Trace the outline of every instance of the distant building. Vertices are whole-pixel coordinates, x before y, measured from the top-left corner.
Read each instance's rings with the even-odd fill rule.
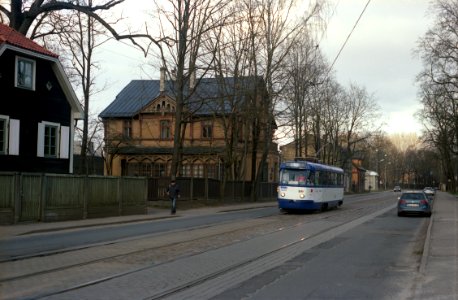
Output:
[[[75,120],[83,118],[83,111],[59,60],[57,55],[51,52],[4,24],[0,24],[0,89],[2,93],[0,109],[0,171],[68,173],[73,173],[73,151],[74,129]]]
[[[351,185],[351,191],[356,193],[363,192],[365,189],[365,181],[366,175],[365,175],[367,170],[362,167],[362,161],[361,159],[353,158],[352,160],[352,164]]]
[[[378,185],[379,175],[378,173],[374,171],[366,170],[365,175],[365,191],[378,191]]]
[[[315,158],[315,156],[314,139],[312,135],[308,135],[307,138],[307,142],[305,146],[305,143],[300,147],[299,148],[295,140],[287,144],[280,146],[281,160],[283,161],[294,160],[295,157],[311,158]],[[296,149],[301,149],[300,153],[298,156]]]

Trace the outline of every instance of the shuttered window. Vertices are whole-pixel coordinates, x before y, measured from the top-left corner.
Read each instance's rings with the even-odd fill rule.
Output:
[[[38,124],[38,130],[37,157],[43,157],[68,159],[70,156],[70,149],[69,145],[70,141],[70,128],[67,126],[62,126],[58,123],[46,122],[42,122]]]

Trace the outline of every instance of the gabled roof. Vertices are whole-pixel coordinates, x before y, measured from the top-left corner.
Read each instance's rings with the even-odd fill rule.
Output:
[[[64,70],[62,65],[58,59],[58,55],[55,54],[34,42],[18,32],[4,24],[0,24],[0,56],[8,49],[15,52],[43,59],[49,61],[56,76],[66,96],[66,98],[72,109],[73,113],[72,117],[76,119],[83,119],[83,110]]]
[[[255,85],[261,83],[258,78],[257,84],[253,77],[249,77],[239,78],[237,83],[233,77],[227,77],[225,78],[202,78],[193,93],[185,97],[189,97],[186,101],[187,108],[194,111],[196,115],[210,115],[216,112],[221,113],[228,113],[232,110],[230,101],[244,101],[246,95]],[[159,80],[132,80],[129,84],[122,89],[113,102],[106,107],[99,115],[101,118],[124,117],[133,117],[139,113],[147,106],[161,95]],[[165,82],[165,90],[162,95],[175,99],[175,95],[173,85],[173,81],[169,80]],[[190,90],[186,87],[186,91]]]
[[[57,58],[59,56],[39,45],[33,41],[27,38],[23,35],[10,27],[4,24],[0,24],[0,45],[7,44],[38,53]]]

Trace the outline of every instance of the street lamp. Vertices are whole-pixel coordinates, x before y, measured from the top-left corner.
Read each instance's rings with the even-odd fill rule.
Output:
[[[387,161],[386,163],[385,161],[385,160],[387,156],[387,154],[384,154],[384,158],[378,161],[379,162],[385,162],[385,163],[384,164],[384,188],[386,191],[387,186],[386,182],[387,178],[386,174],[387,168]]]
[[[384,176],[385,178],[384,177],[385,183],[385,191],[387,188],[387,164],[391,164],[391,162],[387,162],[386,164],[385,162],[385,172]]]

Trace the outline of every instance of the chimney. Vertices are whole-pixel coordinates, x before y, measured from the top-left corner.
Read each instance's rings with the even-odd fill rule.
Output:
[[[195,88],[196,74],[194,70],[192,73],[191,71],[189,82],[189,86],[190,90],[194,89]]]
[[[165,83],[166,69],[165,67],[161,67],[160,70],[160,93],[165,92]]]

